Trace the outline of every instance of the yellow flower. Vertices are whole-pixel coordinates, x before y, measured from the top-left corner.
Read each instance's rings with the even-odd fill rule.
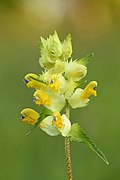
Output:
[[[49,82],[48,87],[51,88],[57,92],[58,92],[58,91],[60,87],[60,82],[58,77],[57,74],[53,74],[51,77],[51,78]]]
[[[92,95],[97,96],[96,87],[97,89],[97,82],[95,81],[93,81],[89,83],[84,90],[81,95],[81,97],[83,100],[88,98]]]
[[[92,95],[96,96],[97,95],[96,90],[97,86],[97,82],[95,81],[93,81],[89,83],[83,91],[81,88],[77,88],[71,97],[70,96],[69,103],[72,107],[73,108],[82,107],[86,106],[89,101],[89,100],[88,98]]]
[[[64,113],[62,116],[61,116],[59,112],[54,112],[53,114],[53,118],[52,125],[55,125],[64,137],[67,136],[67,135],[69,132],[71,128],[71,122],[70,121]]]
[[[66,92],[68,87],[67,86],[67,82],[63,76],[61,75],[63,74],[54,74],[49,77],[48,87],[52,89],[59,94],[61,94],[61,95],[65,93]]]
[[[37,105],[42,105],[54,112],[54,111],[58,111],[60,112],[64,106],[65,104],[65,100],[64,95],[59,95],[53,91],[52,90],[46,91],[41,90],[37,90],[34,94],[34,101],[36,104]]]
[[[28,88],[33,88],[37,90],[37,89],[46,88],[46,85],[44,83],[40,82],[39,78],[36,74],[30,73],[26,75],[24,79],[24,81],[26,84]]]
[[[71,129],[71,123],[70,121],[64,113],[62,116],[61,116],[59,112],[55,112],[54,111],[53,116],[49,116],[44,119],[40,124],[40,128],[48,134],[48,135],[55,136],[61,133],[62,136],[66,137],[70,131]]]
[[[21,113],[22,117],[22,121],[27,123],[30,124],[35,125],[35,124],[38,120],[40,116],[36,111],[30,108],[26,108],[22,110]]]

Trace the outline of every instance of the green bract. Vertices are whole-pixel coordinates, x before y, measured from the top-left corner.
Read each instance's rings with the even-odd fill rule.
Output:
[[[71,57],[72,51],[71,37],[69,34],[66,38],[63,43],[61,42],[60,41],[58,36],[56,32],[55,31],[54,35],[51,36],[51,34],[47,40],[45,40],[45,39],[41,37],[40,47],[40,51],[41,55],[39,62],[41,66],[42,67],[46,69],[50,69],[50,68],[54,67],[55,64],[57,60],[65,61],[66,60],[70,57]]]

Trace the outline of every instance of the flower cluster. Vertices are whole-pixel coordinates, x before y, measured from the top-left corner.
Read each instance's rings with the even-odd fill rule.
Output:
[[[41,38],[40,47],[40,54],[41,56],[39,60],[40,66],[44,69],[42,73],[38,75],[31,73],[27,74],[24,78],[24,81],[28,88],[34,88],[35,90],[33,96],[33,100],[36,105],[44,107],[40,114],[34,110],[30,108],[23,109],[21,113],[22,115],[22,121],[30,124],[39,126],[43,131],[52,136],[56,136],[56,135],[60,134],[65,137],[68,136],[71,129],[71,122],[67,116],[61,112],[67,104],[73,108],[79,108],[83,107],[87,105],[89,101],[89,97],[92,95],[96,96],[97,81],[90,82],[83,90],[81,87],[82,84],[85,83],[82,79],[86,76],[87,72],[87,65],[93,55],[92,53],[84,58],[78,60],[74,60],[71,58],[72,50],[71,37],[69,34],[62,43],[60,40],[56,32],[54,34],[45,40],[44,38]]]

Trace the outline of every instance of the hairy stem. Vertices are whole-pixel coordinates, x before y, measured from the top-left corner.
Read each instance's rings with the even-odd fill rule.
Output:
[[[70,141],[68,137],[65,137],[65,150],[66,164],[67,170],[68,180],[72,180],[73,179],[72,176],[72,170],[71,161],[70,146]],[[66,115],[69,119],[70,113],[69,105],[67,102],[66,109]]]

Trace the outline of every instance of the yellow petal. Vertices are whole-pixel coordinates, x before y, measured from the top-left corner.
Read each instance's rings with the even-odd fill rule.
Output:
[[[51,104],[51,98],[45,91],[41,90],[37,90],[34,94],[34,97],[37,99],[34,99],[36,104],[39,105],[50,106]]]
[[[61,116],[59,112],[54,112],[53,114],[53,118],[52,125],[57,127],[60,132],[61,132],[62,136],[65,136],[63,137],[67,136],[67,135],[69,132],[71,128],[71,122],[70,121],[64,113],[62,116]]]
[[[45,84],[41,82],[40,82],[39,78],[36,74],[30,73],[26,75],[24,79],[24,81],[26,84],[28,88],[33,88],[37,90],[37,89],[46,88],[46,84]]]
[[[60,87],[60,82],[58,77],[57,74],[53,74],[51,77],[50,81],[49,82],[49,86],[48,84],[49,88],[51,88],[57,92],[58,92],[58,91]]]
[[[86,87],[83,91],[81,95],[81,97],[83,100],[88,98],[92,95],[97,96],[96,90],[97,86],[97,82],[95,81],[91,81]]]
[[[33,125],[37,122],[39,117],[40,117],[39,113],[38,113],[34,110],[30,108],[26,108],[21,111],[22,119],[23,122],[27,122],[28,124],[32,124]]]

